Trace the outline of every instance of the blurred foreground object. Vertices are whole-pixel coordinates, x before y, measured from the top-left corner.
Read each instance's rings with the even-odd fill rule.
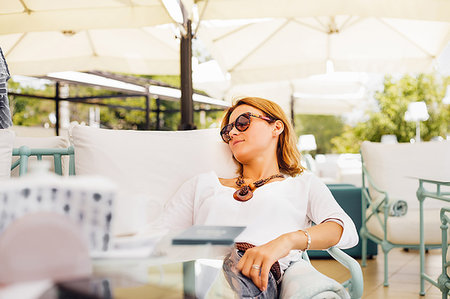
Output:
[[[92,271],[89,254],[88,247],[77,225],[66,216],[49,212],[27,214],[10,225],[0,236],[0,284],[9,284],[27,281],[47,279],[58,281],[67,280],[89,276]]]
[[[7,86],[6,82],[9,80],[10,76],[7,64],[2,51],[0,47],[0,129],[6,129],[12,125],[11,115],[9,107],[9,103],[7,93]]]

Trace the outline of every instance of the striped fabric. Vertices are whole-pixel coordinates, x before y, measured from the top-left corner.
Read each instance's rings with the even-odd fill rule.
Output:
[[[9,103],[7,93],[7,87],[6,83],[10,76],[6,62],[2,51],[0,47],[0,129],[5,129],[12,125],[11,115],[9,107]]]

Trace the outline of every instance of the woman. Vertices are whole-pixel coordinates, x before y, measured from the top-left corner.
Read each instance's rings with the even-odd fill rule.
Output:
[[[247,97],[239,100],[226,111],[221,128],[221,137],[228,145],[238,166],[238,177],[230,179],[220,178],[213,172],[198,175],[184,184],[167,206],[166,223],[171,228],[186,228],[192,225],[240,225],[248,227],[236,240],[236,249],[226,259],[223,267],[231,287],[243,297],[273,298],[277,296],[277,290],[284,270],[288,268],[290,263],[297,261],[302,257],[300,251],[311,249],[325,249],[335,245],[341,248],[354,247],[358,241],[358,236],[353,222],[335,201],[327,187],[315,176],[309,172],[305,172],[300,163],[300,154],[296,146],[296,140],[293,129],[283,111],[276,103],[261,98]],[[318,224],[311,227],[312,222]]]

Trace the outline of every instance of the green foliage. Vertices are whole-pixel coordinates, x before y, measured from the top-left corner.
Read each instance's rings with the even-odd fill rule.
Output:
[[[335,151],[340,152],[351,152],[355,153],[359,151],[360,145],[364,140],[379,142],[382,135],[389,134],[396,135],[399,142],[408,142],[415,137],[416,124],[413,122],[408,122],[403,119],[409,103],[419,101],[423,101],[426,103],[430,117],[427,121],[420,122],[421,136],[421,140],[428,141],[433,137],[440,136],[444,138],[450,131],[450,105],[443,104],[442,100],[445,94],[446,87],[450,82],[450,77],[444,78],[438,78],[434,75],[430,74],[421,74],[415,77],[408,75],[404,76],[397,81],[387,75],[385,78],[383,91],[375,93],[375,99],[377,100],[379,111],[374,111],[368,112],[368,120],[359,123],[354,127],[347,126],[341,136],[336,137],[331,140]]]
[[[299,114],[295,116],[295,131],[297,136],[305,134],[312,134],[315,136],[317,147],[315,153],[320,154],[328,153],[332,152],[332,146],[330,141],[333,137],[338,136],[343,132],[344,123],[341,117],[329,115],[301,115]]]
[[[50,125],[50,121],[48,117],[49,113],[54,112],[54,103],[50,100],[41,100],[19,96],[9,96],[13,124],[24,126],[37,126],[35,125],[43,126],[47,124]],[[54,96],[54,88],[46,84],[43,89],[38,90],[28,87],[21,86],[18,82],[14,82],[12,79],[8,81],[8,88],[10,92],[13,92],[27,94],[33,94],[50,97]]]

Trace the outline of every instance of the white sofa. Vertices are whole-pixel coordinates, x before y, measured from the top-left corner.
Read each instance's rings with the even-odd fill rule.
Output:
[[[120,191],[116,205],[116,217],[113,228],[116,235],[123,235],[135,233],[141,228],[158,220],[165,203],[177,190],[182,183],[197,174],[213,170],[223,177],[234,177],[236,168],[226,144],[222,142],[216,129],[191,131],[173,131],[169,132],[153,131],[126,131],[99,129],[83,126],[74,126],[70,133],[71,142],[74,146],[75,152],[75,171],[77,175],[101,175],[109,178],[118,185]]]

